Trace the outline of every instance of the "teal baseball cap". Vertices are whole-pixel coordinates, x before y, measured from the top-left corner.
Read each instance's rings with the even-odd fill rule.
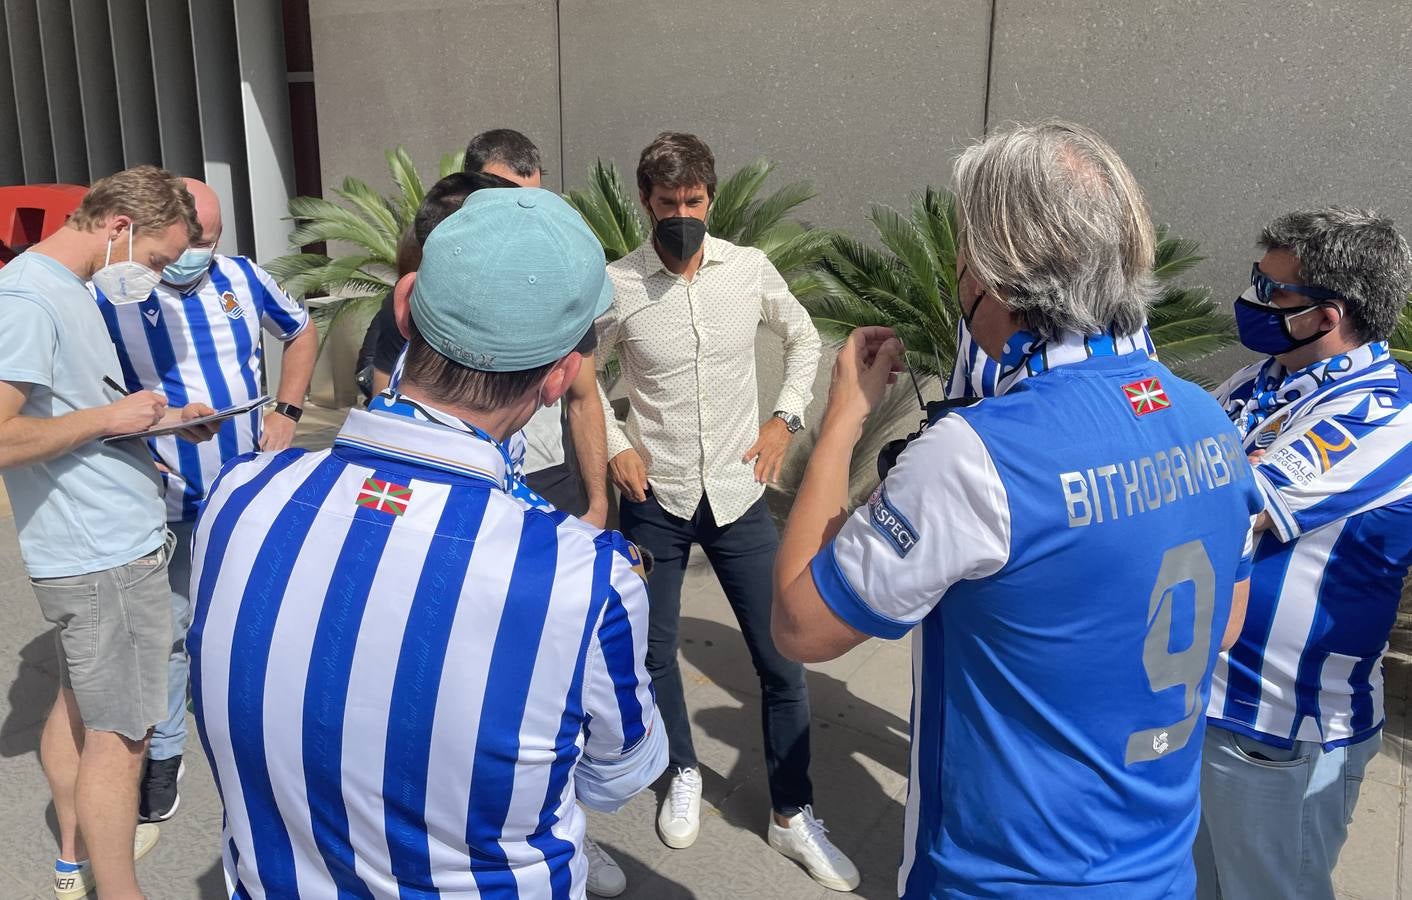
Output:
[[[463,207],[435,227],[426,241],[410,299],[411,316],[421,336],[431,347],[463,366],[483,371],[504,372],[523,371],[552,363],[568,355],[611,304],[613,293],[601,244],[575,209],[553,192],[535,188],[482,189],[469,195]]]

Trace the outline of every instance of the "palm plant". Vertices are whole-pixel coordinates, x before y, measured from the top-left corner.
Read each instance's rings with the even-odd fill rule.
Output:
[[[948,376],[954,362],[958,309],[955,299],[957,235],[955,200],[949,192],[928,187],[913,203],[908,217],[882,204],[873,207],[870,217],[882,249],[842,236],[836,236],[818,274],[819,291],[807,304],[821,332],[839,339],[860,325],[887,325],[895,328],[907,349],[908,364],[920,375]],[[1201,261],[1194,241],[1174,237],[1164,227],[1158,228],[1155,273],[1162,284],[1162,294],[1149,313],[1149,329],[1163,361],[1190,378],[1192,363],[1235,341],[1232,317],[1219,312],[1207,289],[1176,285],[1175,279]]]
[[[287,293],[299,298],[324,296],[336,300],[326,328],[344,314],[370,311],[392,287],[396,276],[397,243],[411,223],[425,195],[425,183],[405,149],[400,146],[385,153],[395,193],[382,197],[363,180],[348,175],[333,192],[343,203],[319,197],[296,197],[289,201],[290,218],[297,223],[289,242],[296,247],[326,242],[341,251],[336,257],[323,253],[295,252],[270,261],[264,266]],[[450,153],[440,159],[438,179],[461,168],[460,153]]]
[[[1404,306],[1398,323],[1389,341],[1392,355],[1405,366],[1412,370],[1412,295],[1409,295],[1408,302]]]
[[[832,243],[833,232],[809,227],[786,217],[817,194],[809,182],[790,183],[762,197],[764,183],[776,167],[762,158],[743,167],[719,183],[708,214],[707,225],[710,234],[736,244],[756,247],[764,252],[778,271],[785,277],[796,296],[804,299],[820,291],[815,268]],[[650,236],[635,191],[626,184],[613,164],[600,159],[590,168],[587,188],[568,192],[565,199],[581,213],[602,244],[610,263],[635,250]]]

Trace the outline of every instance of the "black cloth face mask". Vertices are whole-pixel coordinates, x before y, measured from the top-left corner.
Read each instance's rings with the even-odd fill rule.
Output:
[[[654,231],[654,237],[661,249],[676,259],[684,262],[691,259],[702,247],[707,231],[705,221],[692,217],[669,217],[656,220]]]

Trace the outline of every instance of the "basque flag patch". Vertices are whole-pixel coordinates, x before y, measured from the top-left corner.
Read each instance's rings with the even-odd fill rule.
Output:
[[[1130,383],[1122,386],[1125,397],[1136,416],[1140,417],[1171,406],[1171,401],[1157,378],[1153,377]]]
[[[412,495],[412,488],[370,477],[365,480],[357,498],[357,505],[397,516],[404,515]]]

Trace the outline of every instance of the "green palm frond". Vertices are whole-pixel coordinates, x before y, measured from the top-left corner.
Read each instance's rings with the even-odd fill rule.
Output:
[[[894,328],[908,349],[908,361],[918,374],[948,375],[954,359],[957,316],[955,273],[958,235],[955,199],[951,192],[928,187],[914,199],[908,215],[882,205],[874,205],[870,217],[880,249],[846,237],[836,237],[822,264],[819,293],[807,304],[821,331],[838,338],[858,326],[883,324]],[[1220,312],[1205,289],[1182,288],[1173,281],[1201,261],[1196,242],[1171,236],[1165,227],[1157,230],[1156,271],[1164,286],[1160,299],[1149,312],[1149,325],[1160,357],[1171,365],[1184,367],[1234,342],[1233,317]]]
[[[869,215],[881,248],[876,248],[844,236],[837,236],[822,262],[823,296],[811,299],[808,306],[820,330],[839,338],[860,325],[886,325],[895,329],[908,350],[908,363],[918,375],[944,376],[949,373],[955,354],[956,309],[954,301],[956,252],[954,206],[948,193],[928,188],[914,200],[908,215],[886,206],[876,204]]]
[[[804,272],[815,264],[831,247],[835,236],[834,232],[822,229],[805,230],[801,227],[796,229],[780,227],[764,237],[756,244],[767,256],[780,273]]]
[[[1205,258],[1198,253],[1199,245],[1195,240],[1171,237],[1166,224],[1156,227],[1157,244],[1155,249],[1154,274],[1161,281],[1168,282],[1202,262]]]
[[[404,148],[398,147],[385,153],[394,192],[388,196],[380,195],[364,181],[349,175],[328,197],[297,197],[289,200],[289,216],[296,224],[289,241],[295,248],[325,242],[348,252],[334,256],[296,251],[263,264],[285,291],[296,297],[328,297],[335,301],[317,308],[315,315],[326,338],[332,325],[348,315],[366,315],[384,297],[394,281],[397,241],[410,225],[425,195],[424,181]],[[439,163],[442,176],[460,168],[460,154],[446,154]]]
[[[729,236],[717,234],[737,244],[755,246],[772,231],[780,227],[788,214],[817,195],[810,182],[797,182],[782,187],[763,199],[751,203],[747,208],[738,231]]]
[[[377,262],[369,257],[344,256],[332,259],[323,257],[320,263],[308,266],[304,271],[289,275],[281,283],[285,291],[293,296],[304,297],[316,292],[322,292],[341,297],[374,294],[380,296],[392,287],[392,271],[384,269],[380,272],[365,267],[376,266]]]
[[[452,174],[463,170],[464,160],[464,151],[456,151],[449,153],[443,154],[438,165],[438,180],[445,178]]]
[[[405,225],[412,221],[425,195],[425,187],[422,179],[405,148],[399,146],[391,150],[386,151],[385,156],[397,192],[394,199],[397,204],[397,220]]]
[[[760,159],[747,164],[718,184],[707,219],[708,230],[715,236],[737,243],[745,224],[748,209],[774,167],[766,159]]]
[[[945,296],[948,300],[956,295],[956,260],[958,245],[955,202],[954,196],[948,192],[940,192],[928,187],[914,204],[914,220],[922,232],[931,251],[934,255]]]
[[[325,263],[329,259],[325,254],[295,253],[279,257],[263,264],[263,268],[283,287],[288,279]]]
[[[1412,295],[1409,295],[1407,304],[1403,307],[1398,324],[1390,338],[1389,343],[1392,355],[1406,366],[1412,369]]]
[[[636,249],[647,237],[646,227],[615,166],[599,158],[590,169],[587,189],[567,192],[565,199],[579,211],[604,248],[605,256],[609,262],[619,259]]]
[[[395,245],[401,233],[401,229],[391,204],[360,179],[348,175],[340,188],[333,192],[352,205],[354,209],[379,231],[381,235]]]
[[[290,238],[291,244],[298,246],[327,241],[337,241],[356,245],[367,250],[370,254],[391,261],[395,256],[394,242],[363,216],[354,211],[324,199],[315,197],[296,197],[289,201],[289,210],[297,225]]]
[[[910,273],[909,286],[912,292],[931,306],[939,306],[943,298],[937,254],[917,221],[905,217],[887,206],[874,206],[870,218],[882,243]]]

